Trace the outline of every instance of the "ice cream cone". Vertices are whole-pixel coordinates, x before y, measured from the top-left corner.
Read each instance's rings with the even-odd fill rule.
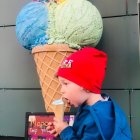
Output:
[[[60,84],[55,74],[63,59],[67,56],[74,52],[76,50],[69,48],[70,47],[66,44],[54,44],[50,45],[46,44],[48,45],[34,47],[32,50],[32,52],[36,65],[37,71],[39,78],[42,91],[43,99],[44,97],[45,107],[47,112],[51,112],[53,111],[52,102],[54,100],[61,98],[60,88]],[[70,106],[66,105],[65,108],[65,112],[69,112],[70,108]]]
[[[56,100],[52,102],[53,107],[53,111],[55,115],[55,117],[63,121],[64,115],[64,102],[60,99],[61,100]]]

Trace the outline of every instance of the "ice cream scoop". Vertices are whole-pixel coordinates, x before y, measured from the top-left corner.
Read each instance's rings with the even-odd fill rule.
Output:
[[[61,120],[63,120],[64,116],[64,103],[62,99],[57,99],[59,100],[54,100],[52,103],[54,108],[53,109],[56,119],[57,118]]]
[[[33,47],[40,45],[46,44],[48,40],[48,34],[47,36],[46,32],[48,28],[48,9],[44,2],[40,2],[34,1],[35,2],[31,2],[24,6],[19,13],[16,20],[16,35],[19,42],[23,47],[29,50],[32,50]]]
[[[87,45],[91,45],[96,46],[98,43],[102,35],[103,27],[102,18],[97,8],[90,2],[86,0],[68,0],[63,3],[58,5],[55,10],[55,26],[56,34],[52,34],[52,38],[54,38],[54,42],[57,43],[64,43],[69,44],[70,47],[77,49],[81,48],[83,46]]]

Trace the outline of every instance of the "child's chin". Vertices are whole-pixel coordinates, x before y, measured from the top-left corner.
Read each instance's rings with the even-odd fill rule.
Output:
[[[72,104],[71,106],[75,107],[76,108],[79,106],[77,105]]]

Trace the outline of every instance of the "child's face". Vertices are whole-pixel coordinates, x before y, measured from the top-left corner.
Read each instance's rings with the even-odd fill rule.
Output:
[[[88,93],[86,93],[84,89],[78,85],[64,78],[60,77],[58,77],[60,82],[62,86],[61,88],[62,96],[63,97],[67,99],[69,104],[74,106],[77,107],[87,100],[88,98]]]

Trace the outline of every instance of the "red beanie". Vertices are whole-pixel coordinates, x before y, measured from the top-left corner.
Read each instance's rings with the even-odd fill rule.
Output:
[[[94,48],[88,47],[86,47],[72,54],[63,61],[57,72],[57,76],[59,76],[71,81],[94,93],[99,94],[101,89],[102,83],[104,79],[106,68],[107,59],[107,55],[103,52]]]

